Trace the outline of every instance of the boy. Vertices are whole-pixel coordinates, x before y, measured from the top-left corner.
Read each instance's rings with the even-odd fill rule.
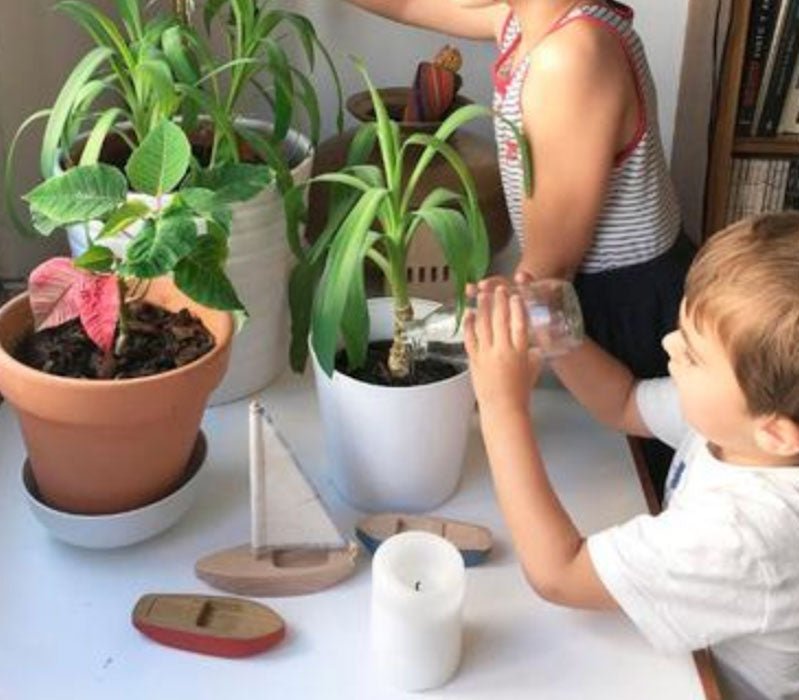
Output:
[[[466,318],[466,338],[484,438],[498,497],[527,579],[543,598],[565,606],[623,610],[654,646],[670,652],[712,646],[729,698],[799,698],[799,213],[789,212],[743,221],[710,238],[689,270],[678,328],[662,340],[669,357],[669,378],[636,382],[628,370],[590,341],[551,364],[563,383],[598,420],[630,434],[658,437],[677,450],[667,481],[666,508],[659,516],[643,515],[585,539],[577,530],[548,482],[527,413],[529,364],[526,317],[521,301],[504,287],[479,291],[477,311]]]

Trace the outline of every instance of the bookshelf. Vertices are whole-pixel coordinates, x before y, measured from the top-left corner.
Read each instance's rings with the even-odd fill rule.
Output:
[[[739,157],[776,158],[799,158],[799,135],[779,135],[772,137],[741,136],[736,134],[736,120],[746,55],[746,48],[752,4],[759,0],[732,0],[730,8],[730,23],[718,87],[716,114],[714,120],[706,189],[706,204],[703,230],[706,237],[724,227],[727,222],[727,209],[732,181],[733,159]]]

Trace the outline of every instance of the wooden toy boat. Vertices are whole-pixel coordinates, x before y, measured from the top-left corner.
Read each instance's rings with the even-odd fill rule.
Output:
[[[424,515],[415,515],[395,513],[382,513],[364,517],[356,524],[356,536],[372,554],[384,540],[393,535],[404,531],[417,530],[433,533],[443,537],[455,545],[461,553],[466,567],[478,565],[485,560],[492,547],[492,536],[490,530],[482,526],[466,522]]]
[[[256,602],[232,597],[172,594],[146,594],[136,603],[132,615],[132,624],[148,637],[164,645],[210,655],[228,657],[244,657],[264,651],[281,641],[285,635],[285,626],[281,617],[269,607]]]
[[[250,543],[223,550],[201,558],[195,565],[195,575],[215,587],[237,594],[255,596],[285,596],[307,594],[332,586],[353,573],[357,554],[357,546],[343,537],[328,514],[320,497],[305,477],[289,448],[260,404],[253,402],[250,412],[250,458],[251,532]]]

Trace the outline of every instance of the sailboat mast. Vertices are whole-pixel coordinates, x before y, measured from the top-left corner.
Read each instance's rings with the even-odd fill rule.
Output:
[[[251,547],[253,556],[257,558],[266,545],[267,540],[266,511],[265,507],[266,471],[266,453],[263,426],[264,408],[261,403],[254,401],[250,403],[249,426],[250,495],[251,529]]]

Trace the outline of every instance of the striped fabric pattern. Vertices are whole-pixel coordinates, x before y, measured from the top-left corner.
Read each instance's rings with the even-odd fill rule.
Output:
[[[632,26],[633,11],[617,2],[608,4],[586,2],[579,4],[554,24],[550,33],[573,21],[601,22],[618,38],[631,62],[644,106],[642,123],[630,145],[617,156],[605,202],[597,222],[593,243],[583,260],[580,272],[595,273],[645,262],[665,253],[676,240],[681,224],[678,202],[665,159],[658,124],[656,93],[643,46]],[[510,15],[500,41],[500,55],[494,66],[495,93],[494,97],[495,127],[502,181],[512,223],[521,246],[525,245],[522,211],[523,185],[522,169],[512,130],[500,116],[522,129],[521,92],[529,67],[529,53],[511,71],[512,53],[520,38],[520,26],[515,16]]]

